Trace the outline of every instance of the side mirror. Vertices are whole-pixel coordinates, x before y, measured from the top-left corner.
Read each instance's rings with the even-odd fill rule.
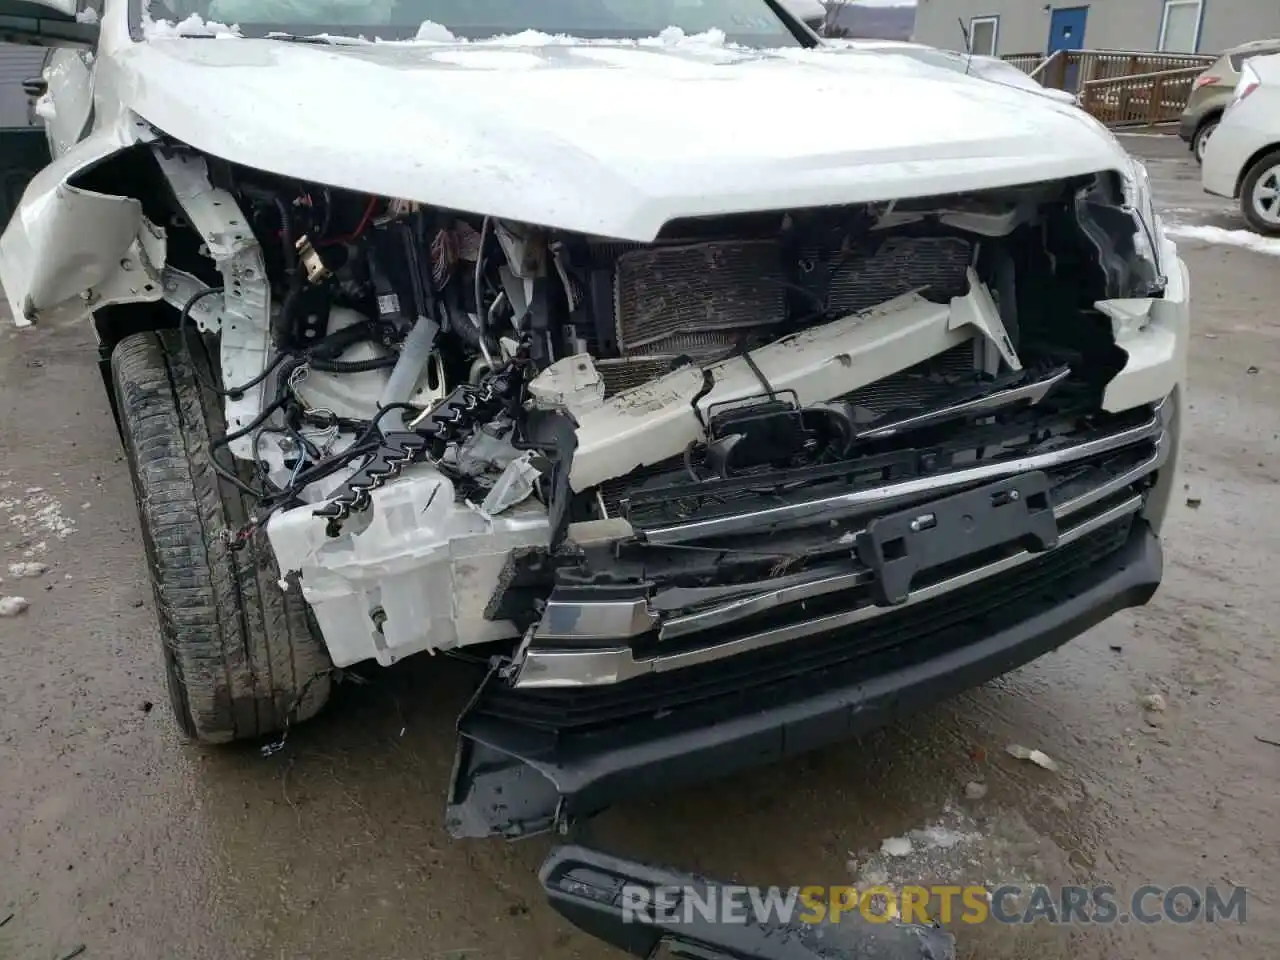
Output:
[[[0,0],[0,41],[19,44],[53,47],[92,47],[96,45],[100,29],[98,22],[83,22],[77,18],[76,0]]]

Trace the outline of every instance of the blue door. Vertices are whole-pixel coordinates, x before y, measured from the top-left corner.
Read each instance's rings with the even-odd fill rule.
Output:
[[[1083,49],[1088,6],[1066,8],[1056,8],[1052,12],[1047,52],[1050,56],[1057,51],[1069,51]],[[1078,68],[1076,64],[1070,64],[1065,74],[1064,88],[1074,93],[1078,87]]]

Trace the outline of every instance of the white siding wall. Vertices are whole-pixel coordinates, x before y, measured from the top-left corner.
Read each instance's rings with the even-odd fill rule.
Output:
[[[38,126],[39,120],[31,115],[28,99],[21,88],[22,81],[40,74],[46,50],[41,47],[0,44],[0,127],[28,126],[33,120]]]
[[[1000,16],[998,55],[1045,51],[1053,7],[1088,6],[1084,46],[1091,49],[1156,50],[1164,7],[1164,0],[1087,0],[1044,3],[1031,0],[917,0],[914,40],[950,49],[960,49],[963,44],[958,18],[968,24],[973,17]],[[1213,54],[1245,41],[1280,36],[1280,0],[1204,0],[1203,19],[1198,52]]]

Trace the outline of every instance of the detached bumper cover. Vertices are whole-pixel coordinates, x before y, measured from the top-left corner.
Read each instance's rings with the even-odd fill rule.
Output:
[[[580,929],[627,953],[645,958],[656,956],[663,942],[670,948],[668,955],[713,960],[955,960],[954,938],[944,930],[895,920],[877,922],[864,919],[857,910],[845,912],[832,921],[826,914],[817,922],[807,923],[798,909],[793,916],[747,917],[742,920],[706,919],[698,911],[681,909],[682,902],[722,905],[726,889],[737,889],[666,868],[654,867],[580,847],[555,847],[540,870],[540,879],[552,907]],[[766,902],[764,892],[751,887],[755,902]]]
[[[1163,566],[1159,541],[1145,521],[1132,515],[1022,566],[1016,575],[986,580],[852,629],[836,630],[713,663],[600,688],[516,691],[492,677],[459,720],[459,748],[446,818],[451,832],[458,837],[529,835],[598,812],[619,799],[713,778],[796,755],[874,728],[1001,675],[1057,647],[1122,609],[1146,603],[1158,587]]]

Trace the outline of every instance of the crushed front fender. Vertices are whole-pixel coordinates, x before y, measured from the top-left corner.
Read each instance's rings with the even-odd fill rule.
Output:
[[[167,254],[165,231],[147,221],[137,198],[100,193],[76,184],[77,178],[99,164],[137,144],[154,139],[154,134],[140,121],[122,118],[118,124],[95,131],[33,177],[0,240],[0,276],[16,325],[70,322],[84,318],[95,310],[114,303],[160,300],[162,293],[160,276]]]

